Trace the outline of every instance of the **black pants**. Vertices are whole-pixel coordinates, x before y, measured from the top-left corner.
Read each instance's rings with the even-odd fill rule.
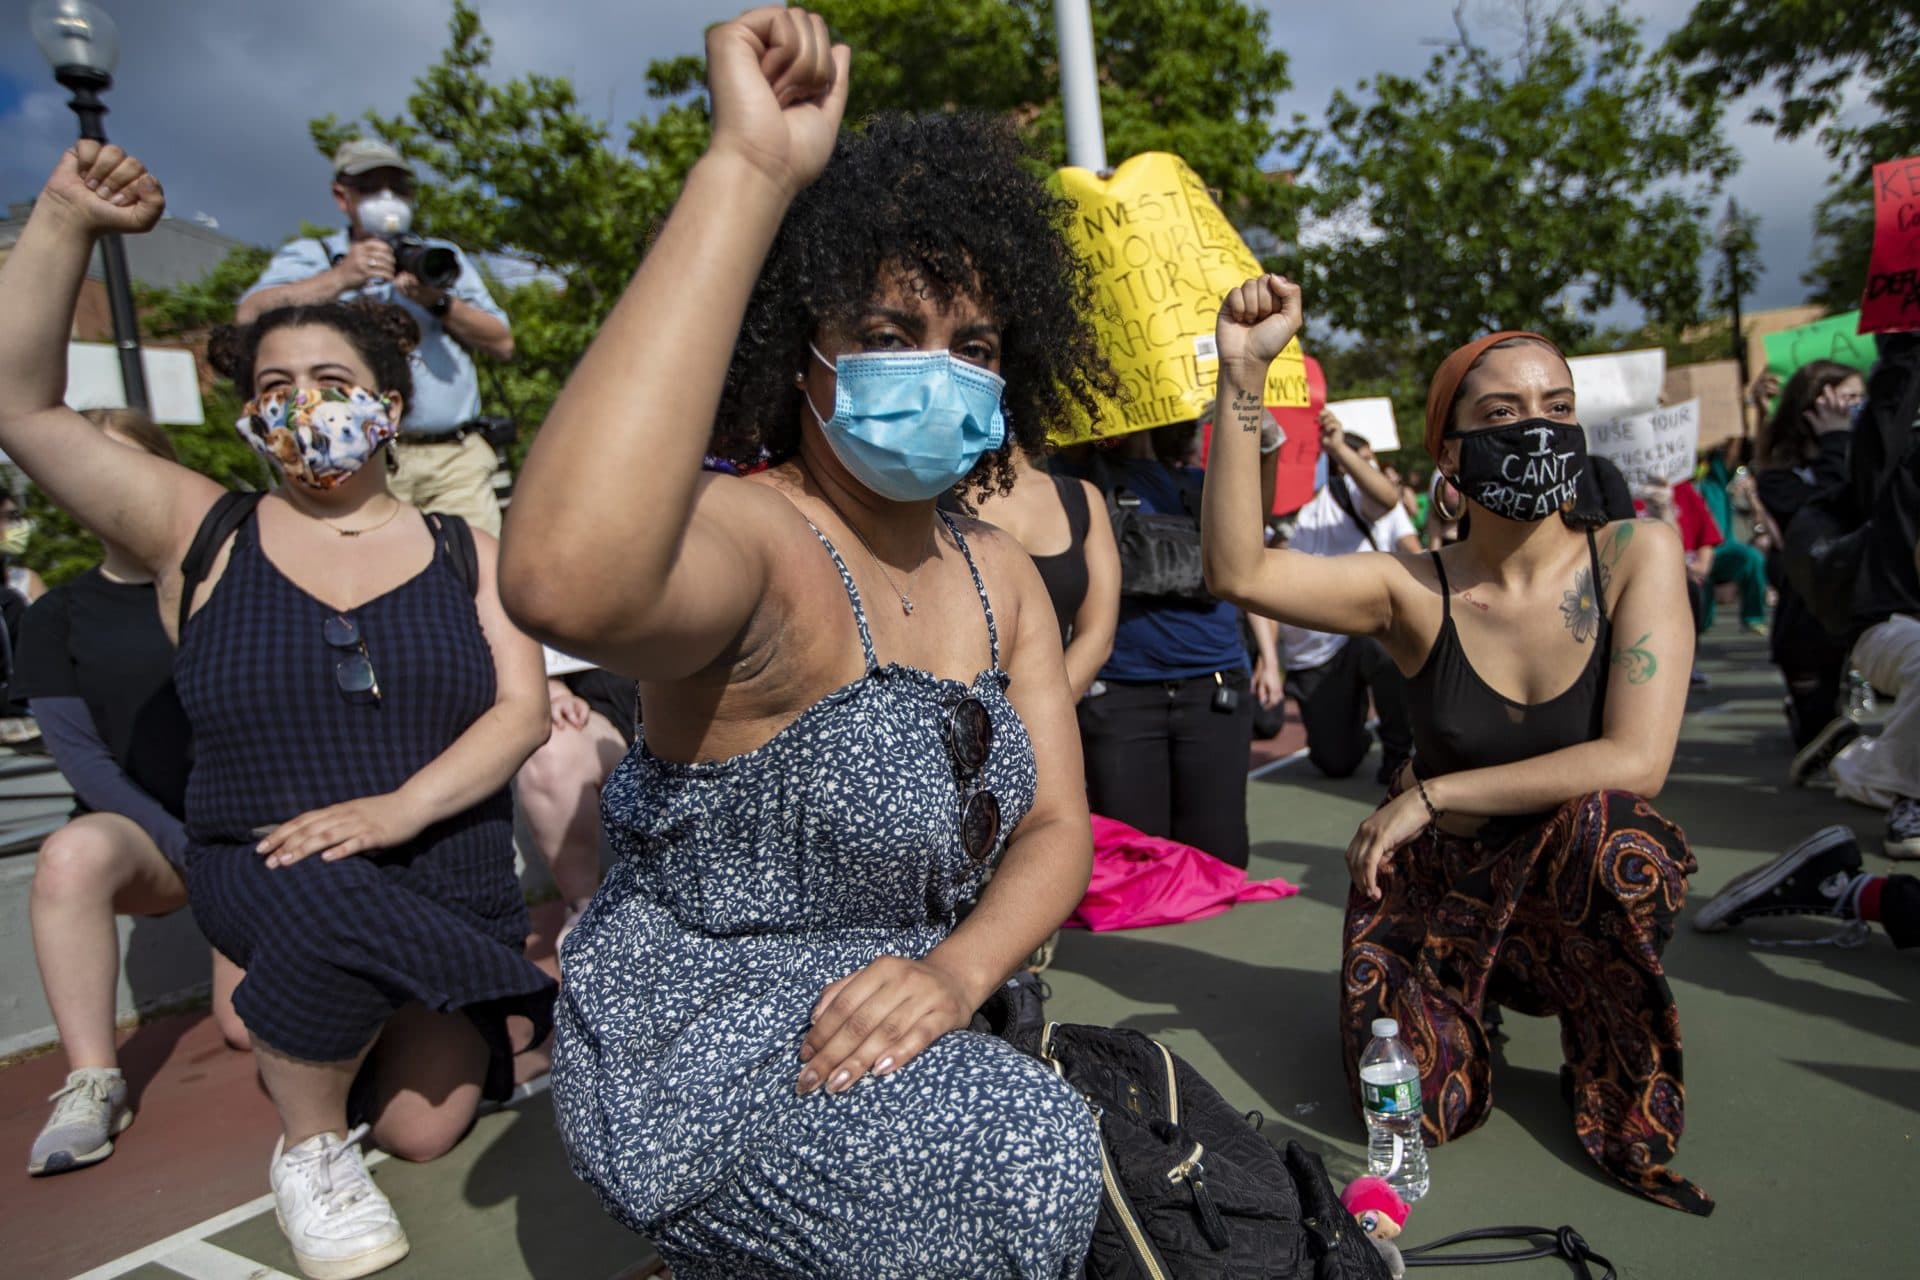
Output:
[[[1105,692],[1084,697],[1078,708],[1091,810],[1150,834],[1194,846],[1231,865],[1245,868],[1249,853],[1246,794],[1253,701],[1246,671],[1231,671],[1184,680],[1144,683],[1106,682]],[[1237,693],[1237,705],[1230,713],[1212,709],[1220,683]]]
[[[1783,588],[1773,621],[1770,652],[1786,683],[1792,707],[1791,727],[1796,749],[1803,747],[1840,712],[1840,695],[1851,645],[1830,635],[1812,615],[1798,596],[1789,587]]]
[[[1385,764],[1395,765],[1411,756],[1413,747],[1406,678],[1376,639],[1366,637],[1350,638],[1330,661],[1320,666],[1287,672],[1286,694],[1297,702],[1307,736],[1309,759],[1326,777],[1349,777],[1358,767],[1372,745],[1366,726],[1369,695],[1378,714],[1378,730]]]

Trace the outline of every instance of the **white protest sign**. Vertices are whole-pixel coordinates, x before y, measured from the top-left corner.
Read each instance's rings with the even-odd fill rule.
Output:
[[[1666,368],[1665,352],[1661,348],[1607,354],[1572,357],[1568,362],[1572,374],[1579,420],[1590,427],[1624,416],[1647,413],[1659,407]]]
[[[1650,483],[1676,483],[1690,478],[1694,470],[1700,430],[1700,403],[1698,398],[1645,413],[1619,418],[1588,428],[1589,450],[1597,455],[1606,457],[1618,466],[1631,488],[1638,488]]]
[[[1401,446],[1391,400],[1384,397],[1369,397],[1327,403],[1326,407],[1340,422],[1344,430],[1364,438],[1377,452],[1397,451]]]
[[[142,347],[141,357],[153,419],[160,424],[200,424],[205,420],[194,353],[188,350]],[[121,408],[127,405],[117,348],[110,344],[70,342],[68,349],[68,380],[64,400],[73,409]]]

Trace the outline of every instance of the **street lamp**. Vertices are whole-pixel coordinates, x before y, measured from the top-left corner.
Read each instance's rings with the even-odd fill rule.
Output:
[[[107,140],[102,121],[108,110],[98,95],[110,87],[119,50],[117,27],[112,18],[91,0],[39,0],[30,12],[30,25],[35,39],[53,71],[56,81],[73,94],[69,104],[79,120],[80,138],[103,143]],[[126,401],[130,408],[148,412],[149,400],[141,359],[137,324],[124,248],[120,235],[104,235],[100,243],[115,342],[118,349]]]
[[[1748,419],[1746,405],[1749,382],[1748,350],[1742,331],[1741,300],[1743,288],[1744,266],[1740,260],[1748,245],[1748,232],[1736,201],[1730,197],[1724,214],[1717,227],[1717,240],[1725,256],[1725,273],[1731,313],[1731,342],[1738,371],[1742,408],[1740,413],[1743,437],[1748,433]]]

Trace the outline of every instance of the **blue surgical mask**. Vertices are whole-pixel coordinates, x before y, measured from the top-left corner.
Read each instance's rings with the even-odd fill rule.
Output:
[[[837,360],[834,416],[822,419],[808,395],[807,402],[837,458],[859,482],[880,496],[900,502],[923,501],[940,496],[968,477],[984,454],[1000,447],[1007,434],[1001,404],[1005,381],[990,371],[957,359],[944,352],[842,354]],[[813,356],[823,364],[830,363],[813,347]]]

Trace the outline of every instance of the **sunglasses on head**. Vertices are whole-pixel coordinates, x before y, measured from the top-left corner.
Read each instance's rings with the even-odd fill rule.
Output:
[[[323,624],[323,638],[331,648],[349,652],[338,660],[335,667],[335,683],[343,697],[349,702],[378,704],[381,700],[381,690],[366,645],[355,620],[343,614],[327,617]]]
[[[983,702],[969,694],[952,708],[948,715],[946,730],[947,743],[958,780],[968,788],[961,809],[960,833],[962,848],[975,863],[984,865],[992,855],[1000,836],[1002,815],[999,801],[992,791],[980,783],[980,775],[990,755],[993,733],[992,718]]]

